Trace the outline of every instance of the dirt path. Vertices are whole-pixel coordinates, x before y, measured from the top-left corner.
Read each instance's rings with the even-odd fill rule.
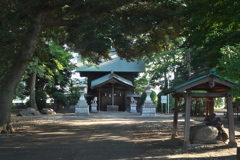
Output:
[[[25,117],[13,116],[12,121],[17,132],[13,134],[0,135],[0,159],[9,160],[57,160],[77,160],[84,159],[89,160],[101,159],[105,160],[112,159],[176,159],[182,160],[187,159],[236,159],[236,148],[231,148],[227,145],[215,145],[201,146],[193,148],[182,148],[183,127],[184,123],[183,119],[179,118],[179,139],[171,139],[172,120],[172,116],[161,116],[149,118],[140,116],[139,114],[130,114],[125,112],[121,113],[106,113],[101,113],[93,114],[89,117],[77,117],[72,114],[60,114],[53,116]],[[191,119],[191,124],[195,125],[203,123],[202,118]],[[237,140],[240,146],[239,136],[240,136],[239,128],[236,127],[236,133]],[[223,122],[227,128],[225,119]],[[240,126],[238,122],[235,126]]]

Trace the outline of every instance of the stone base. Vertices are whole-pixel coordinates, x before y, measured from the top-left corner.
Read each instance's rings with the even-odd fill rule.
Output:
[[[95,113],[99,112],[97,110],[97,106],[93,106],[92,104],[91,108],[91,112]]]
[[[79,107],[75,108],[75,114],[76,116],[85,115],[89,116],[90,115],[89,110],[89,108],[88,107],[84,108],[80,108]]]
[[[131,113],[136,113],[137,111],[136,107],[132,107],[131,105],[130,112]]]
[[[75,113],[75,105],[70,105],[69,110],[70,113]]]
[[[155,108],[151,107],[152,108],[143,107],[142,110],[142,116],[156,116],[156,108],[154,107]]]
[[[150,101],[151,102],[145,101],[144,105],[142,107],[142,116],[156,116],[156,106]]]
[[[130,105],[130,112],[132,113],[136,113],[137,111],[137,107],[136,109],[137,105],[138,104],[134,104],[134,103]]]
[[[155,106],[153,107],[142,107],[142,116],[156,116],[156,110]]]

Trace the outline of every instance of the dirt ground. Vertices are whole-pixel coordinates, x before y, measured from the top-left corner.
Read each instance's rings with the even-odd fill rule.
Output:
[[[41,152],[42,148],[37,148],[37,146],[47,147],[43,145],[44,142],[47,146],[47,142],[51,141],[55,142],[48,145],[56,145],[51,148],[58,148],[59,142],[67,139],[67,144],[61,144],[68,148],[72,148],[73,153],[76,146],[77,149],[76,139],[77,141],[80,137],[84,140],[89,139],[92,133],[102,122],[108,122],[110,126],[113,119],[113,125],[123,125],[130,126],[131,139],[135,142],[135,144],[140,151],[138,158],[125,158],[128,159],[176,159],[180,160],[189,159],[224,159],[235,160],[237,155],[236,151],[236,147],[231,147],[226,144],[221,144],[203,145],[189,148],[185,148],[182,146],[184,119],[180,117],[179,122],[178,133],[179,137],[175,139],[171,139],[172,123],[172,116],[166,117],[144,118],[138,115],[134,117],[99,117],[96,116],[80,118],[69,114],[58,113],[57,115],[46,115],[34,117],[35,116],[25,117],[12,115],[12,121],[13,125],[16,130],[16,133],[10,134],[0,135],[0,160],[2,156],[10,160],[15,158],[17,160],[21,158],[17,157],[13,157],[6,155],[12,152],[18,152],[20,148],[24,154],[29,146],[34,146],[38,152]],[[240,121],[235,121],[235,132],[238,145],[240,147]],[[204,124],[203,117],[191,117],[191,125]],[[62,155],[60,159],[75,159],[68,156],[72,156],[67,154],[67,148],[66,153],[62,151]],[[222,122],[227,131],[227,120],[222,117]],[[63,136],[67,134],[72,135],[71,138]],[[31,155],[29,152],[29,157],[24,159],[31,159]],[[81,131],[76,131],[76,128],[81,128]],[[58,150],[48,151],[51,152],[56,152]],[[98,126],[94,126],[97,121]],[[48,157],[50,158],[50,152]]]

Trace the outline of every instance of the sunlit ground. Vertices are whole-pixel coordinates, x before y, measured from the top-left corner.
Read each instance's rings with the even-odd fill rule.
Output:
[[[171,140],[172,123],[173,119],[172,115],[159,115],[155,117],[143,117],[137,113],[117,112],[113,113],[105,112],[91,114],[89,117],[83,116],[74,116],[74,114],[59,114],[52,116],[28,117],[22,117],[16,116],[12,117],[13,124],[17,132],[13,134],[1,135],[1,139],[0,156],[3,157],[10,153],[23,159],[30,159],[35,156],[41,159],[80,159],[84,156],[86,157],[82,159],[89,159],[94,158],[94,154],[98,154],[108,159],[184,159],[188,158],[195,159],[201,158],[216,159],[230,159],[236,157],[236,148],[229,148],[228,145],[209,145],[192,148],[183,148],[182,145],[184,122],[184,118],[179,116],[178,127],[178,139]],[[191,125],[199,125],[204,124],[202,116],[197,118],[191,118]],[[240,135],[239,130],[236,130],[236,137]],[[45,153],[50,152],[47,156]],[[110,154],[114,154],[111,158]]]

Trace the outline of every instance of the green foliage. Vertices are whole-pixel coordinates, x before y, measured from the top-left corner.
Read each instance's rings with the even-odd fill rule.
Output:
[[[12,109],[16,109],[17,107],[17,105],[16,104],[12,104]]]
[[[214,107],[217,108],[221,108],[225,107],[225,100],[224,99],[226,98],[221,98],[223,97],[219,98],[215,98],[214,103]]]
[[[192,100],[191,111],[191,115],[203,115],[206,109],[206,99],[204,98],[193,98]]]
[[[48,94],[52,94],[56,91],[60,89],[55,86],[59,86],[62,91],[64,91],[66,87],[70,84],[70,80],[72,73],[70,72],[76,68],[75,64],[70,63],[72,62],[70,61],[73,57],[71,53],[67,52],[65,48],[52,42],[47,44],[41,45],[41,47],[45,48],[45,50],[41,49],[37,49],[37,51],[35,52],[42,52],[40,53],[36,53],[36,56],[34,59],[38,58],[38,64],[34,63],[34,60],[30,62],[26,71],[25,74],[22,79],[22,84],[25,80],[26,84],[23,89],[25,90],[24,95],[28,95],[28,91],[29,89],[28,87],[30,83],[30,74],[35,73],[37,74],[36,81],[36,90],[45,90]]]
[[[157,106],[158,100],[158,99],[157,95],[155,91],[153,91],[150,93],[150,97],[153,102],[155,106]],[[140,99],[140,105],[143,105],[146,99],[146,95],[147,97],[146,92],[143,92]]]
[[[31,99],[27,100],[25,104],[27,109],[28,108],[30,107],[30,100]]]
[[[186,20],[183,26],[184,30],[184,34],[183,34],[186,38],[185,47],[190,48],[194,48],[198,49],[197,53],[192,57],[198,64],[202,63],[206,66],[208,66],[208,69],[214,67],[218,65],[218,60],[224,55],[219,51],[226,46],[234,46],[239,43],[240,39],[240,30],[239,26],[240,20],[240,15],[239,10],[240,4],[235,0],[213,0],[209,1],[197,0],[185,0],[186,7],[183,8],[182,16],[186,18]]]
[[[44,108],[46,108],[47,95],[46,95],[45,91],[37,91],[36,94],[36,103],[39,111],[40,111]]]
[[[163,104],[161,102],[161,96],[163,96],[165,95],[161,92],[159,92],[157,96],[158,96],[157,110],[158,111],[164,112],[162,111],[161,110]]]
[[[188,73],[191,69],[190,62],[187,55],[189,54],[189,50],[181,48],[178,48],[183,44],[184,40],[184,37],[180,37],[174,40],[170,40],[169,38],[166,38],[166,42],[168,43],[165,47],[165,48],[158,52],[154,53],[153,52],[151,57],[145,57],[146,71],[143,76],[136,81],[138,85],[143,86],[144,83],[150,82],[152,85],[157,86],[162,90],[166,90],[169,85],[171,87],[175,85],[183,82],[187,80],[189,77]],[[170,79],[168,82],[168,78],[170,74],[171,75]]]
[[[26,97],[26,92],[27,92],[25,87],[26,87],[24,83],[22,82],[20,82],[17,87],[16,91],[15,92],[15,97],[14,95],[15,98],[19,97],[21,99],[25,99]]]
[[[228,44],[234,44],[239,43],[239,35],[240,31],[239,27],[240,17],[238,12],[234,12],[239,8],[240,4],[234,0],[214,0],[210,1],[194,0],[185,0],[187,7],[184,8],[184,16],[190,17],[190,20],[185,23],[187,40],[187,43],[192,46],[198,46],[206,48],[211,49],[211,51],[215,51],[219,52],[219,49]]]
[[[0,2],[0,6],[5,6],[0,8],[0,43],[2,47],[0,49],[1,56],[0,61],[1,66],[0,73],[0,81],[14,69],[14,64],[25,63],[30,61],[34,56],[39,58],[39,66],[35,66],[30,63],[28,73],[38,73],[38,90],[45,90],[52,93],[57,89],[51,87],[60,85],[62,91],[69,77],[69,69],[73,67],[68,64],[69,54],[62,46],[66,43],[68,46],[67,51],[75,51],[81,54],[82,57],[94,62],[99,62],[100,58],[109,59],[108,52],[111,47],[115,47],[121,57],[131,61],[135,58],[140,59],[145,55],[150,56],[151,52],[156,52],[163,48],[163,44],[166,44],[166,34],[171,39],[177,35],[179,31],[172,29],[179,26],[178,21],[175,17],[175,14],[179,9],[181,3],[177,0],[173,0],[158,2],[154,0],[135,1],[102,0],[104,1],[81,0],[73,3],[69,0],[63,1],[54,1],[34,0],[32,1],[22,1]],[[32,34],[36,29],[42,29],[35,34]],[[41,22],[36,18],[42,16]],[[32,45],[26,44],[31,42],[35,42]],[[21,61],[18,60],[21,56]]]
[[[237,97],[233,99],[233,107],[236,108],[240,106],[240,97]]]
[[[139,94],[140,93],[144,93],[145,91],[146,90],[142,87],[148,84],[148,80],[146,76],[148,75],[145,74],[143,75],[142,75],[136,79],[134,80],[134,84],[136,87],[134,91]]]
[[[70,93],[69,101],[70,105],[76,105],[80,97],[80,92],[79,94],[80,88],[78,87],[71,87],[70,89],[71,95]]]
[[[55,92],[54,94],[53,92],[52,98],[55,100],[53,101],[59,105],[60,104],[66,106],[67,104],[67,100],[65,96],[62,92]]]

